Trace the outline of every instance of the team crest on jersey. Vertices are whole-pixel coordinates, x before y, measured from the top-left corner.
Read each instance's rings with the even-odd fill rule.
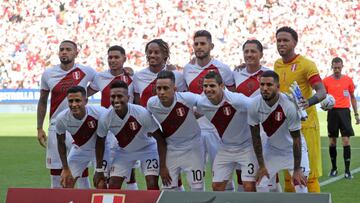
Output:
[[[224,107],[223,110],[224,115],[228,116],[231,115],[232,111],[230,107]]]
[[[130,122],[129,124],[129,128],[134,131],[137,130],[138,127],[136,122]]]
[[[185,111],[183,107],[179,107],[181,108],[177,108],[176,111],[176,112],[179,117],[183,117],[185,115]]]
[[[292,72],[295,72],[297,68],[297,64],[292,64],[291,69]]]
[[[88,124],[89,128],[93,129],[97,126],[96,125],[95,121],[90,121],[86,124]]]
[[[73,79],[78,80],[80,79],[80,71],[76,71],[72,73]]]
[[[275,120],[277,121],[281,121],[283,117],[283,113],[281,112],[275,112]]]

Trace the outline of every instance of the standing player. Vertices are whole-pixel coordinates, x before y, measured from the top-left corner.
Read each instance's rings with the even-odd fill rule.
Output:
[[[166,64],[170,56],[170,52],[169,47],[167,43],[161,39],[154,39],[146,44],[145,50],[146,56],[147,61],[150,66],[140,71],[135,73],[134,78],[134,103],[139,104],[144,107],[146,107],[148,99],[152,96],[156,95],[156,79],[157,75],[161,70],[166,69],[167,65]],[[177,91],[186,91],[186,85],[182,74],[176,71],[174,71],[176,82]]]
[[[148,190],[158,190],[159,160],[156,143],[155,139],[148,135],[150,133],[159,134],[162,136],[161,131],[149,112],[143,107],[129,103],[128,88],[127,84],[122,81],[114,81],[110,87],[110,100],[113,108],[102,116],[99,122],[98,133],[98,139],[100,144],[96,146],[96,152],[97,166],[101,165],[104,151],[104,140],[110,130],[112,134],[111,136],[115,136],[120,148],[113,160],[111,167],[109,185],[109,189],[120,189],[124,180],[130,176],[132,168],[138,159],[141,163],[141,168],[145,176]],[[94,176],[95,185],[98,185],[100,180],[104,178],[102,173],[96,172]]]
[[[200,30],[195,32],[193,40],[194,40],[193,48],[195,53],[195,64],[190,63],[185,65],[184,70],[184,77],[189,91],[196,94],[202,94],[203,90],[203,83],[204,77],[208,72],[213,71],[220,73],[225,85],[229,90],[233,91],[235,90],[234,81],[232,74],[232,72],[228,66],[217,60],[211,58],[210,53],[214,46],[210,32],[204,30]],[[211,167],[212,166],[216,153],[220,141],[214,126],[204,117],[200,117],[198,120],[201,130],[202,136],[204,137],[206,149],[208,156]],[[234,190],[233,182],[230,180],[228,190]]]
[[[111,106],[110,101],[110,86],[112,82],[119,80],[124,81],[128,86],[129,90],[130,102],[134,101],[133,100],[133,87],[132,78],[124,68],[123,66],[126,60],[126,53],[124,48],[115,44],[108,49],[108,61],[109,69],[102,72],[97,73],[95,77],[93,82],[89,85],[87,91],[89,96],[91,96],[97,92],[101,90],[101,106],[108,108]],[[131,174],[130,179],[127,183],[127,189],[132,190],[137,190],[138,188],[135,177],[135,169],[133,169]],[[106,140],[106,145],[112,148],[116,148],[117,146],[116,141],[111,139],[114,136],[110,136]],[[110,152],[105,152],[105,156],[112,156]]]
[[[261,95],[254,98],[248,112],[248,120],[251,130],[253,145],[259,166],[257,173],[257,181],[258,185],[257,190],[260,192],[269,192],[269,180],[274,179],[277,172],[286,169],[291,173],[296,192],[307,193],[306,185],[309,168],[308,156],[305,141],[300,131],[301,127],[301,121],[294,104],[285,94],[279,92],[279,77],[274,71],[265,71],[260,78],[260,87]],[[268,138],[263,147],[260,134],[260,126],[262,126]]]
[[[247,111],[250,99],[242,94],[234,93],[224,89],[224,85],[221,77],[219,73],[212,71],[205,75],[203,82],[203,89],[206,96],[202,96],[197,103],[197,111],[205,116],[215,127],[221,143],[217,152],[213,165],[213,182],[212,186],[214,191],[224,191],[229,180],[232,180],[232,174],[238,164],[242,172],[242,176],[244,191],[251,192],[255,192],[255,173],[257,169],[257,166],[255,154],[251,145],[251,138],[250,129],[247,123]]]
[[[295,54],[295,49],[298,39],[296,31],[289,27],[282,27],[276,31],[277,48],[281,58],[276,61],[274,65],[274,71],[279,75],[280,91],[283,92],[290,92],[289,87],[295,81],[297,82],[304,97],[301,104],[306,110],[308,115],[308,119],[302,122],[302,126],[301,131],[305,138],[309,152],[310,172],[308,182],[308,192],[320,192],[320,187],[318,179],[322,174],[321,152],[320,147],[320,139],[319,122],[315,105],[324,99],[326,95],[326,91],[323,84],[316,66],[314,62],[298,54]],[[289,174],[287,173],[285,177],[285,191],[289,192],[294,191]],[[313,89],[317,92],[313,96]]]
[[[77,46],[73,41],[66,40],[61,42],[58,55],[61,63],[51,68],[45,70],[41,78],[41,87],[37,110],[37,135],[40,145],[47,147],[46,162],[46,167],[50,169],[51,177],[51,188],[60,188],[60,177],[62,166],[57,147],[57,143],[55,127],[55,120],[57,115],[63,110],[67,108],[66,92],[70,87],[78,85],[84,87],[86,87],[90,81],[92,81],[95,75],[95,71],[91,68],[79,64],[75,64],[75,59],[78,53]],[[48,131],[49,138],[47,143],[46,134],[43,128],[43,124],[46,113],[48,96],[51,92],[50,105],[50,125]],[[87,169],[84,173],[85,178],[79,178],[78,182],[80,188],[89,188],[90,186],[87,176]],[[72,140],[71,136],[68,134],[66,141],[68,149],[70,148]]]
[[[355,86],[351,78],[341,73],[343,66],[343,62],[341,58],[337,57],[332,60],[331,66],[334,73],[330,76],[326,77],[323,81],[328,94],[331,94],[335,99],[335,104],[333,108],[328,111],[327,117],[328,125],[327,125],[329,140],[329,150],[332,166],[329,176],[335,176],[338,174],[336,160],[337,152],[336,148],[337,138],[340,130],[342,136],[343,150],[343,154],[345,166],[345,178],[352,179],[353,177],[349,169],[350,165],[351,154],[350,141],[350,136],[354,136],[354,132],[351,124],[350,107],[350,101],[353,108],[354,113],[356,121],[356,125],[360,123],[359,115],[357,109],[357,102],[354,93]]]
[[[96,131],[98,126],[99,116],[107,110],[105,108],[97,106],[87,106],[87,97],[85,88],[78,86],[74,86],[67,90],[67,99],[69,108],[63,111],[57,116],[56,123],[56,129],[59,155],[62,163],[63,168],[61,174],[61,183],[64,188],[73,188],[77,180],[90,163],[90,162],[94,160],[95,154]],[[66,130],[70,133],[74,141],[74,144],[70,150],[68,157],[65,143],[66,135]],[[100,169],[104,170],[102,165]]]
[[[165,137],[164,138],[160,137],[157,140],[162,139],[161,143],[166,143],[166,147],[163,153],[159,148],[160,166],[160,171],[163,181],[164,189],[174,190],[178,190],[178,178],[181,171],[185,171],[188,183],[192,191],[203,191],[204,189],[203,177],[204,165],[204,146],[199,144],[201,141],[201,132],[192,109],[196,104],[198,95],[187,92],[176,92],[175,81],[175,76],[173,72],[164,70],[158,73],[156,81],[156,88],[157,96],[151,97],[148,101],[147,107],[149,110],[159,122]]]

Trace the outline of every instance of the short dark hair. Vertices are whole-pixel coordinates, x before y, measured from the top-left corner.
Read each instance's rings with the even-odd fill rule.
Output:
[[[248,40],[243,44],[242,49],[244,50],[246,44],[255,44],[260,52],[262,53],[263,51],[263,46],[260,41],[256,39],[251,39],[253,40]]]
[[[112,46],[109,48],[107,53],[109,53],[111,51],[119,51],[121,54],[126,55],[125,49],[121,46],[117,45],[113,45],[115,46]]]
[[[263,72],[261,75],[261,77],[272,77],[277,84],[279,84],[279,75],[275,72],[271,70],[270,70]]]
[[[221,75],[216,71],[212,71],[208,72],[205,76],[204,79],[215,79],[216,81],[219,85],[224,83],[223,82]]]
[[[174,84],[175,82],[175,76],[173,72],[168,70],[164,70],[160,71],[157,75],[157,78],[155,79],[170,79]]]
[[[293,38],[297,43],[298,41],[298,35],[296,31],[290,27],[286,26],[279,28],[276,32],[276,36],[277,36],[279,32],[285,32],[290,33]]]
[[[154,39],[152,40],[146,44],[145,48],[145,52],[147,52],[148,48],[151,43],[155,43],[159,46],[161,51],[164,53],[165,57],[165,61],[169,60],[170,56],[170,51],[168,43],[161,39]]]
[[[212,41],[212,37],[210,32],[206,30],[199,30],[195,32],[193,39],[194,39],[198,37],[206,37],[211,43]]]
[[[69,40],[65,40],[63,41],[59,44],[68,43],[69,43],[73,45],[76,51],[77,49],[77,44],[73,41]]]
[[[70,87],[67,91],[67,95],[71,93],[76,93],[80,92],[82,96],[86,97],[87,95],[85,88],[81,86],[74,86]]]
[[[115,80],[117,81],[112,82],[110,86],[110,89],[119,88],[123,88],[127,90],[128,90],[128,86],[126,82],[125,84],[125,82],[120,80]]]
[[[335,63],[339,63],[343,64],[343,60],[339,57],[335,57],[334,59],[333,57],[331,64]]]

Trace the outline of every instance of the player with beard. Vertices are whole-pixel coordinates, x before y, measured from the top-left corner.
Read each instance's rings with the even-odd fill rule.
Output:
[[[58,114],[69,106],[66,97],[66,93],[69,88],[77,85],[86,88],[89,82],[93,80],[96,73],[92,68],[75,63],[75,59],[78,53],[77,46],[75,42],[69,40],[61,41],[58,54],[61,63],[45,70],[41,78],[40,97],[38,102],[37,111],[37,137],[40,145],[47,148],[46,159],[46,167],[50,169],[51,179],[51,188],[61,188],[60,177],[62,166],[58,151],[55,127],[55,121]],[[49,95],[51,95],[50,102],[50,119],[48,133],[48,140],[46,134],[43,128],[43,124],[47,109],[47,103]],[[83,174],[83,177],[78,179],[78,184],[79,188],[89,188],[90,186],[86,169]],[[66,136],[66,141],[68,150],[72,144],[72,137],[67,133]]]

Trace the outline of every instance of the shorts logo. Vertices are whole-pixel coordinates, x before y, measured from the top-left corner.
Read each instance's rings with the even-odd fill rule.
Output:
[[[78,80],[80,79],[80,71],[76,71],[72,73],[73,79]]]
[[[183,117],[185,115],[185,111],[183,107],[179,107],[181,108],[177,108],[176,111],[176,112],[179,117]]]
[[[277,121],[281,121],[283,116],[282,112],[276,112],[275,115],[275,120]]]
[[[136,122],[130,122],[129,124],[129,128],[134,131],[137,130],[138,127]]]
[[[292,72],[295,72],[297,68],[297,64],[292,64],[291,69]]]
[[[223,110],[224,115],[228,116],[231,115],[232,112],[230,107],[224,107]]]
[[[90,121],[87,123],[90,129],[94,129],[96,126],[96,125],[95,121]]]

